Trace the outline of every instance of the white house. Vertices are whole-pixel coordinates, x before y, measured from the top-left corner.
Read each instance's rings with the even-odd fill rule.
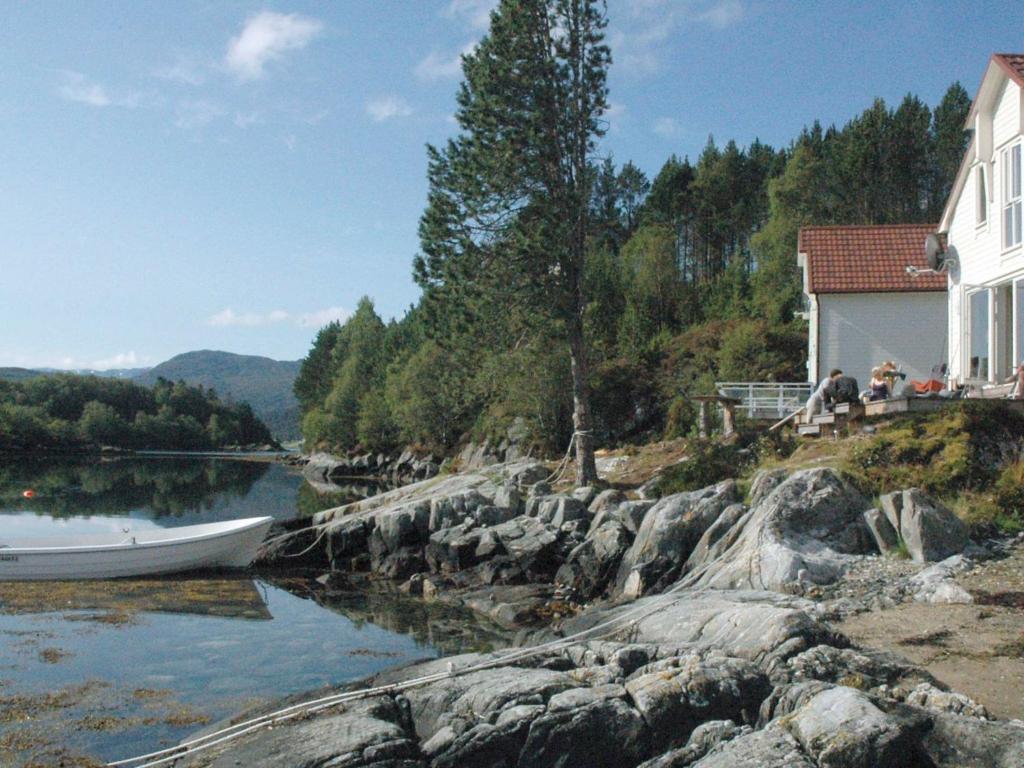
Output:
[[[1022,134],[1024,130],[1024,54],[996,54],[991,57],[966,122],[973,134],[939,224],[939,231],[945,233],[948,245],[950,376],[956,383],[980,384],[1000,382],[1010,376],[1016,364],[1024,360],[1024,253],[1022,249]]]
[[[935,231],[935,225],[906,225],[805,227],[799,233],[798,261],[803,273],[803,289],[807,298],[809,327],[808,382],[818,382],[836,367],[855,377],[866,388],[872,367],[892,359],[912,379],[927,380],[933,367],[946,362],[947,286],[945,275],[924,272],[913,277],[906,267],[927,268],[924,247],[926,237]]]

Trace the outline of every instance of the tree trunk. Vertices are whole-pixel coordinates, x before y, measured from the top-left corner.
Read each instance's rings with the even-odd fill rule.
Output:
[[[573,422],[575,434],[576,460],[576,487],[583,487],[593,485],[598,479],[596,469],[588,379],[588,365],[581,318],[574,318],[569,324],[569,337],[573,386]]]

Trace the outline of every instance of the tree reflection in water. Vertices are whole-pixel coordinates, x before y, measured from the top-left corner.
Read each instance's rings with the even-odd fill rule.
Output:
[[[183,457],[120,457],[115,459],[77,458],[19,458],[0,458],[0,509],[15,509],[60,517],[67,517],[94,514],[115,515],[141,509],[151,510],[154,517],[178,516],[211,510],[217,500],[246,497],[256,482],[266,474],[271,465],[263,462]],[[22,492],[30,488],[36,493],[33,499],[23,499]]]

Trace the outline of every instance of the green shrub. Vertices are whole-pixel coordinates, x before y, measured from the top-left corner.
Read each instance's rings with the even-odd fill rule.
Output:
[[[735,445],[706,440],[695,440],[691,443],[688,458],[668,468],[662,472],[654,490],[657,496],[665,496],[680,492],[697,490],[740,475],[744,468],[750,464],[754,453],[748,449],[742,449]]]

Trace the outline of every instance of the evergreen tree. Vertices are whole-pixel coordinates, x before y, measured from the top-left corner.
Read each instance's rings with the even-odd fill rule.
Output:
[[[547,314],[563,328],[571,356],[578,485],[587,485],[597,479],[589,400],[584,280],[590,207],[591,159],[597,138],[604,132],[600,119],[606,106],[606,77],[611,55],[603,42],[604,8],[594,0],[502,0],[491,16],[490,31],[463,61],[464,81],[460,88],[456,117],[462,132],[441,151],[430,147],[428,208],[420,225],[423,254],[416,262],[416,278],[427,292],[455,297],[473,290],[504,291],[508,297]]]

